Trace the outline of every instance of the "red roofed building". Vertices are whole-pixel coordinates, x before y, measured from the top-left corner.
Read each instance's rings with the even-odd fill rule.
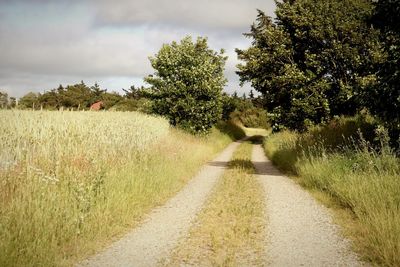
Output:
[[[103,106],[103,102],[101,101],[99,101],[91,105],[90,110],[99,111]]]

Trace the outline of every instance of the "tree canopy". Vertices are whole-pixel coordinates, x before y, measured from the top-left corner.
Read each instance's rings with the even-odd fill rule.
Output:
[[[199,37],[194,43],[191,37],[186,37],[178,43],[164,44],[160,50],[154,57],[150,57],[151,64],[155,71],[153,75],[149,76],[144,80],[152,86],[154,102],[153,108],[155,112],[168,118],[171,124],[175,125],[194,133],[201,133],[206,132],[222,117],[222,89],[226,82],[223,72],[227,57],[223,55],[224,51],[216,52],[208,47],[207,38]]]
[[[371,73],[373,63],[381,59],[379,43],[377,38],[378,34],[367,22],[373,11],[373,4],[367,0],[331,0],[327,1],[311,0],[301,0],[291,1],[287,0],[282,2],[277,2],[276,20],[274,21],[259,10],[256,22],[251,27],[250,33],[244,35],[252,39],[252,44],[250,48],[243,50],[236,49],[239,59],[245,63],[238,65],[238,73],[242,83],[250,82],[255,90],[259,91],[264,97],[264,104],[271,114],[273,125],[275,129],[286,127],[293,129],[304,130],[310,125],[328,120],[334,115],[353,114],[360,108],[360,102],[358,98],[360,81]]]
[[[373,83],[366,87],[365,94],[365,103],[373,113],[383,120],[390,131],[395,142],[397,142],[400,136],[400,0],[380,0],[375,3],[376,11],[371,19],[372,24],[381,31],[380,40],[382,42],[385,59],[375,65],[377,76]]]

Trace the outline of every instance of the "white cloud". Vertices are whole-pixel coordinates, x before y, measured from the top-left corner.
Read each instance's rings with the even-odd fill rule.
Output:
[[[227,91],[239,90],[238,78],[235,73],[237,60],[234,48],[246,48],[250,43],[242,35],[254,20],[257,7],[271,14],[274,6],[273,0],[208,0],[204,1],[182,0],[140,0],[133,1],[129,0],[109,1],[105,0],[69,1],[49,1],[45,0],[27,1],[0,1],[0,88],[18,96],[32,90],[37,91],[54,88],[60,83],[75,83],[81,80],[91,83],[96,81],[105,87],[116,90],[122,87],[129,87],[132,82],[140,83],[142,77],[153,72],[148,60],[148,56],[154,55],[164,43],[182,39],[185,35],[200,36],[208,36],[210,46],[214,49],[224,48],[229,57],[225,73],[229,80]],[[248,85],[244,91],[250,90]]]

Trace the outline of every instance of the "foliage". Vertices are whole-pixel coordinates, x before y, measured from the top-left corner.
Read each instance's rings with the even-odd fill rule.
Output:
[[[108,110],[120,102],[123,101],[123,97],[119,94],[115,92],[110,92],[112,93],[107,92],[103,92],[97,99],[96,102],[98,101],[102,101],[103,103],[103,107]]]
[[[154,75],[149,76],[144,80],[152,86],[154,102],[153,108],[156,113],[167,117],[171,124],[178,126],[192,133],[204,133],[210,130],[213,125],[221,118],[222,110],[221,92],[226,82],[223,72],[226,58],[223,54],[223,49],[218,53],[208,48],[207,39],[199,37],[194,43],[190,37],[185,37],[180,43],[174,42],[170,44],[164,44],[160,50],[155,56],[150,58],[151,64],[155,71]]]
[[[24,108],[29,108],[33,109],[37,108],[39,103],[39,99],[40,95],[36,93],[30,92],[28,93],[19,99],[19,107]]]
[[[96,83],[89,88],[82,80],[81,83],[73,85],[68,85],[65,87],[61,85],[57,88],[43,93],[29,93],[21,98],[19,107],[23,109],[40,109],[57,110],[62,108],[80,110],[89,109],[92,104],[102,100],[103,104],[102,108],[120,111],[140,111],[150,113],[150,104],[144,93],[147,89],[143,88],[137,89],[133,86],[128,90],[124,90],[126,95],[122,96],[116,92],[107,92],[107,90],[102,88]],[[10,103],[10,106],[15,105],[15,97],[14,99],[14,104]]]
[[[228,95],[226,92],[222,93],[222,120],[226,121],[230,119],[230,114],[236,109],[239,104],[240,100],[238,97]]]
[[[2,109],[7,108],[9,104],[8,102],[9,102],[8,98],[8,94],[4,92],[0,91],[0,108]]]
[[[15,108],[17,105],[17,99],[14,97],[10,97],[9,99],[8,106],[11,108]]]
[[[268,122],[267,111],[262,108],[256,107],[253,103],[251,98],[243,100],[239,100],[239,101],[234,111],[230,115],[231,120],[240,122],[244,127],[255,128],[262,128],[267,129],[271,127]]]
[[[123,89],[123,90],[125,93],[124,97],[128,98],[129,99],[135,99],[137,100],[147,96],[148,94],[149,89],[144,87],[144,86],[139,87],[139,88],[133,85],[128,89]]]
[[[266,129],[270,128],[267,117],[267,113],[262,107],[262,101],[263,101],[261,97],[256,97],[250,92],[249,98],[242,98],[238,97],[235,93],[231,96],[223,92],[222,98],[223,108],[222,119],[226,121],[232,120],[240,124],[245,127],[258,128],[262,128]]]
[[[245,137],[246,135],[246,133],[242,127],[238,123],[231,120],[227,120],[229,121],[220,121],[216,124],[216,128],[223,133],[227,135],[233,140],[239,140]]]
[[[375,65],[378,77],[366,87],[365,94],[365,105],[375,114],[385,122],[391,133],[393,142],[398,142],[400,137],[400,24],[399,20],[400,8],[400,1],[396,0],[381,0],[376,2],[376,11],[371,20],[374,25],[381,31],[381,40],[386,57],[385,60]]]
[[[370,73],[372,63],[380,59],[379,48],[377,41],[377,32],[368,26],[366,19],[372,13],[373,7],[370,1],[364,0],[351,1],[331,0],[333,1],[299,0],[277,2],[276,23],[260,10],[256,22],[246,36],[252,38],[252,46],[246,50],[236,50],[240,59],[246,63],[238,65],[241,82],[251,82],[254,89],[263,94],[265,101],[265,106],[272,116],[273,128],[277,130],[287,127],[293,129],[304,130],[311,125],[329,120],[334,115],[353,114],[359,106],[357,89],[359,85],[359,80]]]

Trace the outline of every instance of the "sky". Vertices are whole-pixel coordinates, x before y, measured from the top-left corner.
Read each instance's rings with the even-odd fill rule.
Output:
[[[273,0],[98,0],[0,0],[0,90],[7,92],[9,96],[20,97],[29,92],[42,92],[63,85],[79,83],[82,79],[87,85],[92,85],[96,82],[103,88],[113,91],[122,92],[122,88],[144,85],[143,78],[154,72],[147,58],[156,54],[164,43],[180,40],[187,35],[208,37],[209,46],[218,51],[223,47],[228,58],[225,71],[228,83],[224,90],[228,92],[248,93],[251,88],[248,83],[241,89],[235,70],[238,63],[235,48],[247,48],[251,42],[241,34],[249,31],[251,24],[255,21],[258,9],[262,10],[270,16],[274,16],[275,5]]]

